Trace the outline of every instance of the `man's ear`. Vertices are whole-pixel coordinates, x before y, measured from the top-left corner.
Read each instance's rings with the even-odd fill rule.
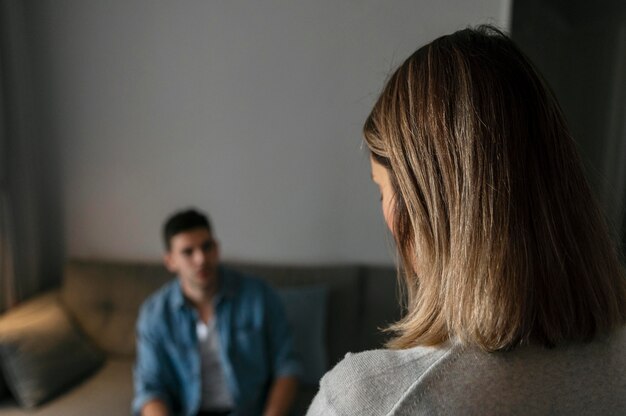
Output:
[[[163,255],[163,261],[165,266],[169,272],[173,273],[177,273],[178,271],[173,258],[173,257],[170,250]]]

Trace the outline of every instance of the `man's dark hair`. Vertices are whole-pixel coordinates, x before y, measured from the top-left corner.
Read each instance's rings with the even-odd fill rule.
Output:
[[[167,251],[171,250],[171,240],[176,234],[198,228],[206,228],[211,234],[212,230],[210,221],[206,215],[194,209],[186,209],[188,210],[179,211],[171,215],[166,221],[163,228],[163,232],[164,244]]]

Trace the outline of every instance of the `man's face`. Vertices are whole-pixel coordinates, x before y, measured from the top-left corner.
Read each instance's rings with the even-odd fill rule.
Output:
[[[182,281],[183,289],[202,290],[213,288],[216,282],[219,257],[219,251],[217,243],[213,238],[210,232],[206,228],[201,227],[175,234],[170,241],[170,249],[165,255],[165,264],[169,271],[177,274]]]

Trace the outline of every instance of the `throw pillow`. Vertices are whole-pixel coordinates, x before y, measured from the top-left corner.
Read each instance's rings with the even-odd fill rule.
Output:
[[[7,386],[20,405],[30,408],[38,405],[54,397],[83,379],[98,368],[104,362],[103,354],[90,345],[71,323],[66,313],[60,304],[56,292],[38,297],[16,308],[0,318],[0,358]]]
[[[326,333],[326,318],[327,288],[323,286],[302,286],[298,287],[280,288],[277,291],[284,305],[289,323],[291,327],[294,339],[295,349],[301,359],[303,367],[303,376],[300,382],[317,386],[321,378],[327,370]]]

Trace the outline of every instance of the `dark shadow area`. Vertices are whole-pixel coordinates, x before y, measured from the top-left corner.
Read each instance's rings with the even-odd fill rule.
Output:
[[[618,0],[601,1],[593,4],[579,0],[529,0],[513,2],[512,37],[532,60],[549,83],[558,98],[585,165],[588,177],[605,212],[616,241],[626,244],[626,218],[624,209],[626,190],[626,3]]]

